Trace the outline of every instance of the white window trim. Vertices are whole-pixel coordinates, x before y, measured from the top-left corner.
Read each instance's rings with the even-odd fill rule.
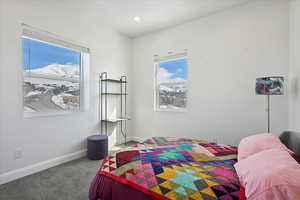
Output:
[[[159,63],[162,62],[163,62],[185,58],[187,59],[187,53],[181,53],[179,54],[171,55],[163,57],[158,58],[154,60],[154,111],[159,112],[188,112],[188,100],[185,108],[172,109],[168,108],[162,109],[164,108],[159,108],[159,85],[162,85],[160,84],[158,84],[157,76],[157,72],[159,67]],[[185,83],[187,88],[190,87],[189,86],[189,81],[187,80],[184,82],[180,81],[176,81],[168,83],[169,82],[162,83],[162,84],[166,84]],[[186,92],[187,98],[189,94],[189,90],[187,89],[187,94]]]
[[[30,39],[56,46],[69,49],[72,50],[79,51],[81,55],[80,72],[80,78],[78,82],[79,82],[80,86],[80,97],[79,95],[80,101],[79,110],[75,111],[68,111],[46,112],[41,112],[43,113],[36,112],[32,112],[32,113],[24,111],[24,87],[23,87],[25,75],[24,74],[24,70],[25,69],[21,68],[22,80],[22,106],[23,116],[24,118],[43,117],[49,117],[59,115],[68,115],[76,113],[81,113],[87,111],[89,108],[89,77],[90,59],[89,48],[84,48],[80,49],[82,50],[81,52],[79,48],[74,49],[67,46],[59,45],[64,41],[59,39],[60,43],[60,44],[53,43],[46,41],[40,40],[33,37],[29,37],[25,35],[22,35],[21,38],[26,38]],[[64,81],[65,80],[69,80],[67,79],[62,78],[58,80],[60,80]],[[41,78],[47,79],[47,77],[42,77],[41,75]],[[22,24],[23,28],[24,24]]]
[[[91,50],[85,46],[87,45],[83,44],[78,43],[80,42],[73,41],[69,39],[63,37],[49,32],[35,27],[30,26],[26,24],[23,23],[21,24],[22,28],[22,36],[30,38],[34,38],[36,40],[47,43],[52,44],[66,48],[79,51],[82,52],[89,53],[90,51]]]

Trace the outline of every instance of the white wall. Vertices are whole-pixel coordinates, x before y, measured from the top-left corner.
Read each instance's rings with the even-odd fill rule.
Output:
[[[2,5],[3,1],[1,0],[0,1],[0,44],[3,44],[4,41],[2,36],[3,34],[1,30],[3,30],[3,3]],[[3,128],[2,121],[3,115],[0,114],[0,158],[2,158],[3,147],[2,143],[3,139],[2,140],[3,134]],[[0,45],[0,60],[2,60],[3,56],[3,47],[4,46]],[[2,102],[3,96],[2,92],[0,92],[0,108],[4,107],[3,106]],[[0,80],[0,91],[2,91],[4,87],[3,86],[3,82],[1,77]],[[3,168],[3,161],[0,161],[0,175]],[[0,61],[0,77],[2,73],[3,74],[2,70],[3,68]]]
[[[40,162],[85,149],[85,138],[96,131],[98,118],[96,74],[103,71],[108,71],[116,77],[123,73],[131,75],[129,79],[133,81],[131,89],[132,103],[133,132],[136,137],[144,138],[154,136],[174,136],[207,139],[212,140],[217,137],[218,142],[237,144],[240,139],[248,135],[266,131],[266,97],[254,95],[255,77],[271,75],[288,75],[289,53],[289,34],[288,30],[289,10],[288,2],[284,0],[257,0],[245,5],[228,10],[178,26],[138,38],[133,41],[133,57],[131,55],[131,41],[126,37],[103,25],[97,14],[97,8],[90,3],[79,0],[55,0],[51,1],[29,0],[25,1],[15,0],[0,0],[0,166],[0,183],[2,174]],[[22,22],[88,45],[91,49],[90,90],[89,100],[90,106],[89,111],[72,115],[23,119],[22,114],[22,84],[20,39]],[[188,48],[189,60],[189,105],[188,112],[179,113],[161,112],[154,112],[153,100],[154,73],[153,54],[165,55],[169,51],[180,51]],[[272,96],[272,131],[277,134],[288,128],[288,101],[286,96]],[[297,52],[299,27],[296,23],[300,12],[299,3],[290,7],[299,12],[291,13],[292,44],[291,51]],[[299,97],[294,93],[290,103],[290,127],[300,129],[297,121],[300,116],[296,112],[300,107],[297,102]],[[296,53],[291,53],[291,73],[296,81],[297,65]],[[15,149],[22,149],[23,157],[18,160],[13,159]],[[112,135],[110,141],[115,141],[116,135]],[[129,67],[133,58],[133,69]]]
[[[289,10],[288,1],[282,0],[257,0],[245,5],[228,10],[181,25],[135,39],[133,45],[133,101],[133,133],[136,137],[165,136],[174,136],[205,139],[211,140],[217,138],[220,143],[237,144],[242,137],[267,131],[266,111],[266,96],[255,96],[255,78],[270,75],[281,75],[288,77],[288,30]],[[153,54],[165,55],[170,51],[180,51],[188,48],[189,66],[189,81],[188,112],[155,112],[153,108],[154,92],[154,77]],[[288,128],[288,104],[287,95],[271,97],[271,131],[277,134]]]
[[[299,87],[300,81],[300,56],[299,58],[300,47],[300,0],[291,0],[290,3],[290,87],[289,110],[289,129],[295,131],[300,131],[300,122],[299,124],[300,118],[300,85]]]
[[[0,24],[0,48],[1,64],[0,82],[1,80],[0,93],[1,100],[0,109],[0,140],[0,163],[1,161],[0,176],[7,172],[47,160],[86,149],[86,137],[96,132],[98,124],[97,81],[97,73],[107,71],[112,74],[114,78],[122,74],[128,74],[131,63],[131,40],[108,27],[104,26],[101,21],[97,16],[97,8],[87,1],[75,0],[55,0],[51,1],[29,0],[24,1],[16,0],[2,0],[0,15],[1,19]],[[21,45],[20,41],[21,33],[21,23],[25,23],[30,25],[62,36],[71,40],[86,44],[91,50],[91,57],[90,80],[86,80],[90,85],[90,95],[88,96],[90,107],[88,111],[66,115],[51,117],[22,118],[22,80],[21,57]],[[14,158],[14,150],[21,149],[23,153],[23,158],[16,160]],[[113,140],[117,136],[112,136]]]

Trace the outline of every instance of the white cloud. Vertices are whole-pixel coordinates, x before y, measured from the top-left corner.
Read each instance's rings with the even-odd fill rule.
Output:
[[[183,72],[182,68],[178,68],[176,72],[176,73],[180,73]]]
[[[157,79],[158,83],[168,82],[172,82],[185,81],[184,79],[180,78],[177,77],[172,79],[173,75],[174,75],[178,73],[178,69],[176,73],[172,73],[168,71],[164,68],[159,68],[157,74]]]

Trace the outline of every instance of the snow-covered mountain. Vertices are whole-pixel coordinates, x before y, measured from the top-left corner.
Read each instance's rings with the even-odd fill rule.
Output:
[[[186,90],[187,90],[185,85],[183,84],[176,84],[172,85],[160,85],[159,90],[161,91],[172,92],[176,91],[177,92],[186,92]]]
[[[175,89],[162,85],[160,85],[159,90],[164,91],[171,92]]]
[[[32,76],[48,76],[54,78],[62,78],[79,79],[80,74],[80,70],[79,66],[73,65],[66,65],[56,64],[52,64],[41,68],[36,69],[26,70],[26,73],[31,75]]]

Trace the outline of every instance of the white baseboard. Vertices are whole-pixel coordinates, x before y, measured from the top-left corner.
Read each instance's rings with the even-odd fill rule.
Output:
[[[0,185],[7,183],[26,176],[42,171],[61,164],[80,158],[86,156],[87,150],[81,150],[76,152],[68,154],[52,159],[44,161],[31,165],[18,169],[14,170],[1,174],[0,175]],[[132,141],[141,142],[147,139],[133,136],[129,136],[128,138],[127,136],[127,141]],[[118,142],[121,144],[125,143],[124,139]]]
[[[140,137],[132,136],[130,137],[132,141],[141,142],[145,141],[145,140],[149,138],[142,138]]]
[[[115,145],[120,145],[125,143],[125,139],[123,138],[122,138],[118,140]],[[132,139],[133,141],[132,136],[127,136],[126,141],[129,142],[127,141],[132,141]],[[134,139],[134,141],[135,141],[135,140]]]
[[[129,141],[142,142],[146,140],[146,138],[142,138],[133,136],[129,136],[126,138],[127,142]],[[124,144],[125,142],[124,138],[122,138],[122,139],[118,141],[116,145]]]
[[[77,159],[85,156],[87,152],[87,150],[81,150],[76,152],[64,155],[56,158],[41,162],[18,169],[10,171],[6,173],[2,174],[0,174],[0,185],[3,184],[7,183],[20,178],[39,172],[58,165]]]

